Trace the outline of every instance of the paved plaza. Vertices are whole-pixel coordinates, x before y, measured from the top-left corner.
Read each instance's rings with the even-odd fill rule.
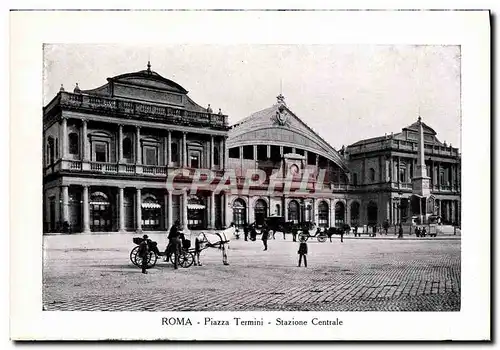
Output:
[[[100,310],[109,311],[310,311],[460,311],[460,238],[422,239],[406,237],[402,241],[392,238],[358,239],[346,238],[342,244],[337,236],[330,242],[320,243],[314,240],[309,241],[308,268],[298,267],[298,242],[292,242],[289,236],[285,241],[280,233],[276,234],[276,240],[269,240],[269,251],[263,251],[262,241],[232,240],[228,251],[230,266],[223,266],[220,250],[210,248],[202,252],[202,265],[174,270],[172,264],[159,259],[158,264],[145,275],[129,261],[129,252],[135,246],[131,240],[136,234],[114,234],[108,235],[69,235],[44,237],[43,306],[45,310],[86,311]],[[150,238],[157,241],[161,250],[166,245],[166,235],[151,234]]]

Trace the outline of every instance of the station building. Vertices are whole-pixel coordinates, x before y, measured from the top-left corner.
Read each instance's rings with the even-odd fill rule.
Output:
[[[166,190],[166,177],[169,169],[186,168],[191,175],[196,168],[208,168],[222,174],[227,163],[228,117],[220,112],[214,114],[211,107],[202,107],[194,102],[183,87],[153,71],[148,63],[148,69],[108,78],[106,84],[93,90],[81,90],[77,85],[72,92],[65,91],[62,85],[59,92],[43,110],[43,140],[44,148],[43,171],[44,232],[60,232],[68,225],[71,232],[166,230],[177,220],[192,227],[222,227],[225,220],[224,193],[216,194],[209,189],[190,195],[185,191],[181,195]]]
[[[425,159],[430,194],[425,198],[424,211],[428,214],[439,215],[445,223],[460,224],[460,156],[458,149],[438,140],[436,131],[420,121],[403,128],[400,132],[359,141],[337,151],[316,133],[288,107],[281,93],[275,103],[229,127],[228,116],[197,104],[189,97],[187,89],[153,71],[148,63],[148,69],[108,78],[107,84],[92,90],[81,90],[77,85],[72,93],[62,89],[43,110],[43,188],[44,232],[62,232],[66,225],[70,232],[149,231],[166,230],[177,220],[191,229],[221,228],[233,222],[239,226],[249,222],[263,223],[267,216],[284,216],[287,221],[313,221],[321,226],[358,225],[380,225],[386,220],[393,224],[410,221],[423,209],[414,203],[415,190],[411,180],[417,178],[418,159]],[[195,192],[184,190],[180,193],[167,189],[166,178],[171,171],[181,169],[187,172],[176,181],[190,183],[198,170],[210,171],[216,180]],[[216,190],[220,179],[232,179],[222,191]],[[256,173],[265,174],[263,181],[253,181]],[[425,142],[419,142],[419,127]],[[425,156],[419,158],[419,147]]]

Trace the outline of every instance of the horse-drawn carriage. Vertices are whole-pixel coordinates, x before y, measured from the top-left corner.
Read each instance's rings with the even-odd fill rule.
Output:
[[[149,240],[148,244],[150,248],[148,253],[148,257],[147,268],[151,268],[155,266],[159,257],[166,257],[168,256],[170,261],[174,262],[171,258],[172,252],[168,250],[168,245],[164,252],[159,251],[157,244],[157,242]],[[190,240],[183,240],[179,254],[178,259],[178,263],[181,267],[186,268],[190,267],[194,261],[194,250],[190,248]],[[137,245],[130,251],[130,259],[133,264],[139,267],[143,266],[142,265],[142,258],[139,254],[139,244],[143,241],[143,237],[134,237],[133,242]]]
[[[225,249],[226,245],[231,241],[226,237],[229,233],[225,231],[210,233],[200,233],[195,239],[195,243],[197,243],[200,252],[208,248],[215,248],[223,250],[223,261],[227,266],[227,257]],[[147,258],[148,259],[147,266],[148,269],[155,266],[159,257],[165,257],[165,261],[169,261],[174,262],[175,256],[175,252],[168,245],[163,252],[159,251],[157,242],[148,239],[149,252]],[[191,240],[187,239],[182,239],[181,249],[179,250],[178,263],[181,267],[186,268],[192,266],[195,261],[195,255],[197,252],[195,248],[191,248]],[[139,246],[144,239],[141,237],[134,237],[133,242],[137,245],[130,251],[130,259],[133,264],[139,267],[142,267],[142,258],[139,254]]]

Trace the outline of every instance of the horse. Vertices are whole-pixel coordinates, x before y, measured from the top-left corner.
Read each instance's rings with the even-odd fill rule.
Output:
[[[236,227],[232,225],[230,227],[222,231],[218,232],[214,231],[214,232],[205,233],[203,232],[198,235],[195,239],[201,250],[208,248],[216,248],[222,250],[222,261],[224,265],[229,265],[228,260],[227,253],[227,249],[229,246],[230,240],[231,239],[227,237],[235,237],[236,233]]]

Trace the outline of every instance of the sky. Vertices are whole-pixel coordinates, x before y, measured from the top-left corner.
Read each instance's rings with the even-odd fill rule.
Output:
[[[46,44],[44,48],[44,106],[54,97],[63,83],[66,91],[72,91],[77,82],[81,89],[92,89],[106,84],[109,77],[145,69],[149,59],[152,70],[184,87],[191,98],[201,106],[211,105],[214,111],[222,110],[232,124],[257,111],[267,108],[276,102],[276,96],[282,91],[288,107],[309,126],[336,149],[363,139],[397,132],[416,121],[418,116],[436,131],[439,140],[460,148],[461,117],[460,112],[460,46],[372,45],[169,45],[159,46],[95,44]]]

